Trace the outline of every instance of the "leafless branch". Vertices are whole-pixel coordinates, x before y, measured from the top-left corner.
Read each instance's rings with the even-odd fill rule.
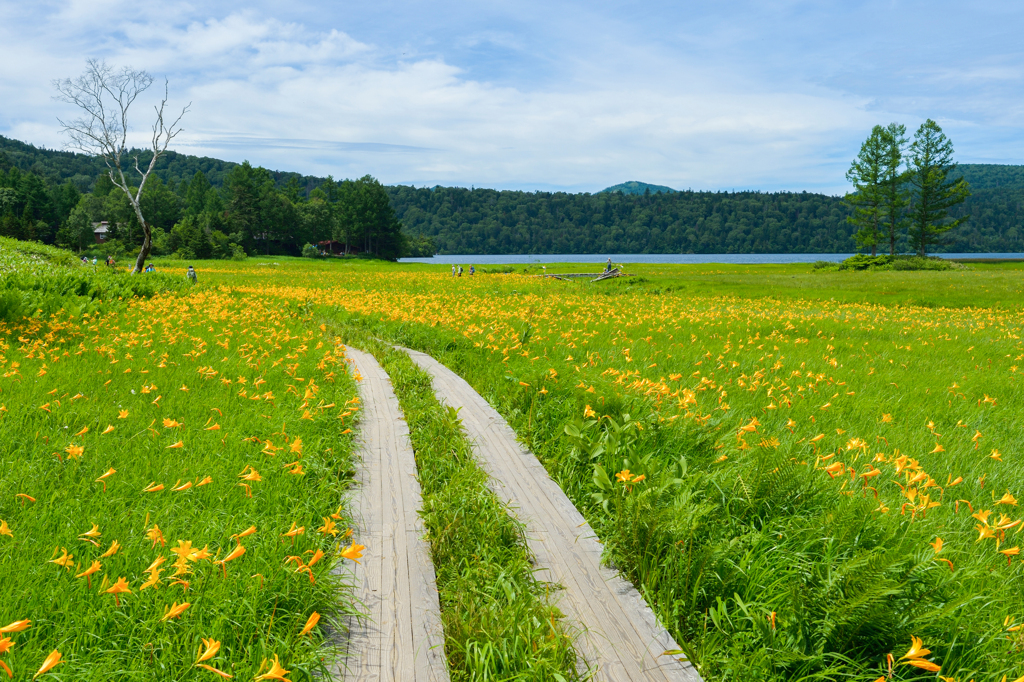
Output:
[[[126,67],[116,71],[100,60],[90,59],[84,74],[74,79],[55,80],[53,84],[58,93],[57,99],[77,107],[82,114],[79,118],[58,121],[69,140],[68,147],[104,159],[111,182],[127,195],[145,235],[135,271],[140,272],[150,251],[151,234],[142,212],[140,203],[145,183],[161,155],[166,152],[170,143],[182,130],[179,124],[191,105],[186,105],[176,119],[167,126],[164,115],[169,93],[169,83],[165,78],[165,94],[156,110],[156,120],[153,126],[151,159],[145,171],[140,168],[137,154],[133,160],[133,166],[140,176],[138,187],[133,189],[125,176],[124,156],[127,152],[127,137],[129,129],[129,110],[139,95],[149,88],[153,81],[151,74]]]

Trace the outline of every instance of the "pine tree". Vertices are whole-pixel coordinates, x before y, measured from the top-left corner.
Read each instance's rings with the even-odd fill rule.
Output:
[[[953,145],[935,121],[928,119],[917,131],[910,149],[909,170],[909,181],[911,188],[911,199],[909,237],[919,256],[925,257],[930,246],[940,244],[942,235],[966,221],[970,216],[952,220],[949,215],[949,209],[961,203],[971,195],[970,186],[962,177],[949,179],[958,164],[953,162]]]
[[[882,179],[886,156],[885,130],[882,126],[876,125],[868,138],[862,145],[859,153],[846,174],[846,178],[854,186],[855,192],[846,194],[845,199],[853,210],[852,215],[847,218],[848,222],[859,228],[854,238],[861,247],[871,247],[872,256],[875,256],[881,233],[880,228],[883,216],[883,203],[884,199]]]
[[[904,149],[907,143],[905,125],[891,122],[884,130],[884,158],[881,179],[882,204],[885,232],[890,246],[890,255],[896,255],[896,246],[900,233],[908,226],[904,211],[909,202],[907,187],[908,171],[901,170],[904,160]]]

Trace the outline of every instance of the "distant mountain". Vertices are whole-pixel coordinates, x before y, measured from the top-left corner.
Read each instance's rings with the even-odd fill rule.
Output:
[[[630,181],[612,186],[598,192],[596,194],[607,193],[617,193],[635,195],[643,195],[649,190],[651,194],[665,193],[670,194],[675,193],[679,191],[666,186],[657,185],[635,181]]]

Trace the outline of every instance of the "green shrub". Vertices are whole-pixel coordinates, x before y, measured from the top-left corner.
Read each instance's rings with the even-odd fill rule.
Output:
[[[306,243],[303,247],[301,253],[302,257],[311,258],[321,258],[322,256],[320,251],[318,247],[310,243]]]

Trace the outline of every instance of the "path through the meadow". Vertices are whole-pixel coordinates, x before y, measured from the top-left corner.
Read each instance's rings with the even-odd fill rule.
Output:
[[[354,539],[365,547],[360,564],[345,562],[346,567],[354,567],[354,596],[366,617],[349,619],[348,655],[337,664],[333,677],[338,680],[445,682],[449,681],[435,576],[423,525],[417,513],[421,505],[421,493],[407,425],[387,375],[371,354],[347,347],[346,352],[358,372],[362,407],[359,425],[359,459],[352,506]]]
[[[663,652],[679,648],[632,585],[613,570],[601,565],[601,546],[587,522],[533,454],[521,446],[509,425],[466,381],[427,354],[403,348],[418,366],[430,374],[438,400],[459,409],[463,427],[472,445],[479,464],[490,475],[492,491],[511,508],[525,526],[528,546],[536,559],[538,579],[564,586],[557,603],[571,625],[583,631],[575,646],[596,673],[594,679],[611,682],[699,682],[701,678],[693,666]]]

